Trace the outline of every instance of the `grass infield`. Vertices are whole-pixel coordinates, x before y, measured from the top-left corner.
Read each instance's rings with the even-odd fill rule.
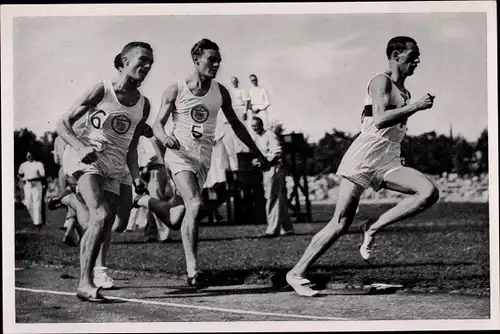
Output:
[[[489,220],[487,203],[439,203],[429,210],[414,218],[390,226],[377,235],[373,251],[373,259],[369,265],[359,255],[358,248],[361,241],[359,226],[363,219],[377,216],[392,205],[362,205],[354,223],[345,235],[319,259],[309,271],[312,280],[323,286],[329,283],[346,285],[352,287],[373,283],[402,284],[405,290],[413,292],[445,292],[481,295],[489,295]],[[262,283],[281,287],[285,285],[284,275],[297,261],[309,243],[313,235],[323,227],[333,214],[334,206],[314,204],[313,209],[313,224],[301,223],[294,224],[296,235],[267,239],[258,237],[266,230],[263,224],[234,226],[222,225],[200,226],[199,267],[207,272],[215,285],[249,284]],[[185,263],[179,232],[174,232],[172,241],[168,243],[147,243],[141,231],[113,234],[113,242],[109,251],[108,267],[116,271],[113,275],[158,275],[168,277],[185,276]],[[60,230],[64,220],[65,208],[48,213],[48,223],[41,229],[34,228],[25,209],[20,204],[16,204],[15,231],[15,251],[16,267],[29,264],[46,265],[58,265],[70,268],[77,268],[79,248],[66,246],[61,241],[64,232]]]

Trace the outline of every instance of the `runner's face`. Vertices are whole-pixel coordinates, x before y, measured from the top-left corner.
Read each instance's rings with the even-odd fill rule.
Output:
[[[411,76],[420,62],[419,56],[420,56],[419,50],[417,46],[413,43],[407,43],[407,49],[399,54],[399,61],[398,61],[401,73],[407,76]]]
[[[139,47],[137,47],[129,51],[126,56],[127,60],[124,65],[123,72],[135,79],[141,82],[145,79],[151,68],[154,62],[153,53],[149,50]]]
[[[208,49],[203,52],[202,56],[195,59],[195,64],[197,68],[199,73],[207,77],[211,78],[215,78],[217,74],[220,64],[222,60],[219,51]]]

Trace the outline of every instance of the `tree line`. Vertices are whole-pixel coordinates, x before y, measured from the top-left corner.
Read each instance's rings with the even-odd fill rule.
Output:
[[[416,136],[406,136],[402,143],[402,161],[407,166],[413,167],[427,174],[456,173],[460,175],[477,175],[488,172],[488,132],[485,128],[475,142],[469,142],[461,136],[446,135],[429,132]],[[326,133],[317,143],[310,143],[305,140],[300,150],[307,153],[304,157],[306,159],[307,173],[312,176],[327,173],[335,173],[344,154],[358,134],[353,135],[333,128],[332,132]],[[37,137],[31,130],[24,128],[14,131],[14,164],[16,176],[20,165],[24,161],[28,151],[32,152],[37,160],[43,163],[48,177],[57,177],[59,165],[54,162],[53,154],[54,140],[58,135],[54,132],[46,131],[42,137]],[[279,135],[283,134],[285,130],[283,126],[279,124],[273,130]]]
[[[434,175],[446,173],[456,173],[460,175],[473,174],[477,175],[488,172],[488,131],[484,130],[476,142],[469,142],[461,136],[453,137],[442,135],[437,135],[434,131],[415,136],[406,136],[402,143],[402,163],[406,166],[413,167],[425,173]],[[311,145],[311,149],[313,153],[310,174],[314,175],[326,171],[335,172],[339,165],[344,154],[357,135],[351,136],[342,131],[335,130],[326,134],[319,142]]]
[[[434,132],[427,132],[417,136],[406,136],[402,143],[402,163],[406,166],[413,167],[427,174],[438,175],[445,173],[455,173],[462,176],[467,175],[479,175],[488,172],[488,132],[485,128],[475,142],[469,142],[462,136],[445,135]],[[343,131],[334,129],[327,133],[316,143],[309,143],[306,139],[299,149],[306,154],[301,158],[306,160],[307,173],[312,176],[336,172],[343,156],[353,141],[360,133],[352,135]],[[275,128],[275,134],[282,135],[286,129],[279,123]]]

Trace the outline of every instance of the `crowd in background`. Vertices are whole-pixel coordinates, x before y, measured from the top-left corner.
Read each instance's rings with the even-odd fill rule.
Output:
[[[431,177],[437,185],[440,192],[440,202],[488,202],[489,198],[489,180],[487,172],[479,175],[467,174],[461,176],[455,173],[447,173],[445,172],[441,175],[431,175]],[[332,173],[318,177],[308,176],[309,199],[313,202],[316,201],[336,201],[338,192],[339,177]],[[361,198],[361,202],[387,203],[396,202],[404,196],[399,193],[383,189],[377,192],[369,187],[363,194]],[[293,187],[293,182],[292,177],[287,177],[286,182],[289,193]],[[306,198],[301,194],[300,198],[303,202]]]

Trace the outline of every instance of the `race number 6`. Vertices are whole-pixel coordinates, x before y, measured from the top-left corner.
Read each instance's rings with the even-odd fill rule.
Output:
[[[106,116],[106,114],[103,110],[99,110],[93,114],[90,118],[90,121],[93,127],[97,129],[100,129],[102,124],[102,118],[98,116],[102,115],[105,116]]]
[[[203,127],[204,126],[200,125],[193,124],[191,128],[191,136],[192,134],[193,138],[198,139],[202,137],[203,135]]]

